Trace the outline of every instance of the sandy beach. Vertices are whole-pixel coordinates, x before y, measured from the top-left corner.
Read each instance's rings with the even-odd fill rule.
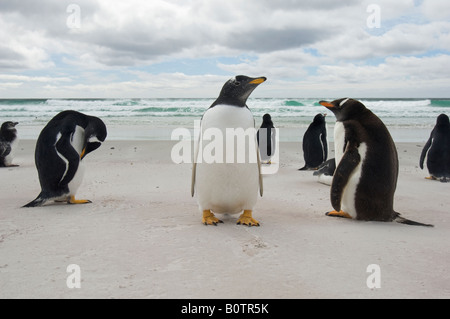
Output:
[[[174,141],[123,141],[107,140],[101,148],[86,157],[86,175],[76,198],[93,200],[89,205],[54,205],[30,209],[19,208],[39,195],[40,188],[34,162],[35,140],[22,140],[14,162],[21,167],[0,169],[0,298],[450,298],[449,249],[450,219],[448,210],[450,185],[423,179],[428,175],[417,166],[423,143],[398,143],[400,170],[394,208],[407,218],[436,225],[432,228],[408,226],[395,223],[364,222],[327,217],[323,214],[330,210],[329,186],[318,183],[312,172],[297,172],[303,163],[301,143],[283,142],[280,146],[280,166],[277,174],[264,176],[264,196],[259,198],[254,215],[262,226],[250,228],[236,225],[237,215],[221,216],[225,223],[216,227],[202,225],[196,199],[190,196],[191,164],[173,164],[170,156]],[[66,282],[70,274],[66,268],[72,264],[79,265],[82,288],[69,289]],[[380,288],[368,287],[368,265],[380,266]]]

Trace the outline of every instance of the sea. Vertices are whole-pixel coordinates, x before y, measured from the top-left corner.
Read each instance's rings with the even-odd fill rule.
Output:
[[[9,121],[19,122],[17,128],[22,139],[36,139],[42,129],[50,119],[58,113],[65,110],[75,110],[83,113],[101,118],[108,127],[108,139],[168,140],[173,139],[171,134],[174,129],[182,127],[192,131],[204,113],[215,99],[202,98],[114,99],[48,99],[0,99],[0,122]],[[416,99],[386,99],[360,98],[359,100],[385,123],[395,140],[402,142],[421,142],[427,140],[438,116],[443,113],[450,116],[450,99],[434,99],[430,98]],[[331,139],[335,118],[331,111],[318,104],[323,98],[249,98],[247,105],[254,115],[256,126],[260,125],[263,115],[267,113],[271,115],[274,124],[280,131],[280,141],[301,141],[303,135],[315,115],[319,113],[326,114],[327,125]]]

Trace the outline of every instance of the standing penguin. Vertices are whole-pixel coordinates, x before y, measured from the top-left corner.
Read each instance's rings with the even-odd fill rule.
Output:
[[[398,175],[398,157],[396,147],[388,130],[382,121],[361,103],[355,100],[346,98],[329,102],[321,101],[320,104],[331,110],[335,115],[337,120],[335,129],[336,167],[331,187],[331,202],[335,211],[326,214],[330,216],[353,218],[359,220],[388,222],[393,221],[410,225],[431,226],[411,221],[401,217],[399,213],[395,212],[393,207]]]
[[[438,179],[442,182],[448,182],[450,178],[450,125],[449,116],[442,114],[438,116],[436,125],[432,131],[429,139],[423,149],[420,159],[420,167],[423,169],[425,157],[428,155],[427,162],[427,167],[431,177],[426,178],[435,180]]]
[[[16,167],[19,165],[13,165],[12,162],[15,153],[17,142],[18,142],[16,125],[19,123],[17,122],[6,121],[8,122],[3,123],[0,129],[0,167]]]
[[[312,123],[309,126],[303,137],[303,154],[305,162],[305,166],[298,170],[316,170],[323,162],[327,160],[328,154],[327,136],[325,120],[325,115],[321,114],[317,114],[314,118]]]
[[[204,114],[202,118],[199,140],[195,153],[192,175],[191,195],[196,191],[199,208],[203,215],[202,222],[206,225],[216,225],[222,221],[215,217],[214,213],[225,214],[235,214],[243,212],[236,223],[251,226],[259,226],[259,222],[252,218],[252,212],[257,201],[259,187],[261,197],[263,193],[261,171],[254,118],[246,103],[249,96],[258,85],[266,81],[266,77],[252,78],[240,75],[233,78],[225,83],[218,98]],[[217,146],[214,153],[223,155],[217,160],[208,159],[205,155],[213,143]],[[214,141],[204,146],[205,141],[212,139],[212,133],[216,133]],[[245,139],[244,143],[235,142],[235,136],[239,140]],[[242,162],[242,155],[246,156]],[[238,133],[233,136],[233,132]],[[231,135],[231,139],[227,138]]]
[[[265,114],[263,117],[263,122],[260,128],[257,133],[257,140],[261,158],[261,162],[264,163],[271,164],[271,157],[275,154],[276,140],[276,131],[270,115],[271,114]]]
[[[66,201],[71,204],[80,204],[91,203],[87,200],[76,200],[75,195],[81,183],[84,173],[84,169],[83,160],[86,155],[100,147],[102,142],[106,139],[107,133],[106,126],[99,118],[87,115],[74,111],[64,111],[55,116],[45,127],[42,131],[37,141],[35,153],[35,161],[42,190],[38,197],[33,201],[23,207],[31,207],[40,206],[50,200],[59,201]]]

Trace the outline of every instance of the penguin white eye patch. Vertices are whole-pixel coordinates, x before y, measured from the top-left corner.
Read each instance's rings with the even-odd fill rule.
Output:
[[[92,136],[88,139],[88,143],[92,143],[97,142],[101,143],[101,141],[96,137],[98,136]]]
[[[350,99],[348,98],[342,101],[341,102],[339,105],[341,107]]]

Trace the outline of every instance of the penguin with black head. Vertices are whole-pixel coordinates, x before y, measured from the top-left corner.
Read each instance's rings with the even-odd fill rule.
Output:
[[[3,123],[0,129],[0,167],[18,167],[12,163],[14,157],[18,142],[17,131],[16,126],[20,123],[16,122],[8,121]]]
[[[326,214],[332,216],[351,218],[359,220],[388,222],[393,221],[409,225],[432,226],[416,222],[400,217],[400,214],[394,211],[394,194],[396,189],[399,170],[398,154],[392,137],[383,122],[360,102],[353,99],[346,98],[329,102],[323,101],[319,103],[332,111],[336,115],[335,137],[336,167],[331,186],[331,203],[335,211]]]
[[[107,130],[103,121],[96,117],[86,115],[76,111],[63,111],[54,117],[44,128],[41,132],[37,141],[35,153],[35,162],[38,173],[41,186],[41,192],[36,199],[23,207],[31,207],[40,206],[51,200],[66,202],[72,204],[84,204],[91,202],[88,200],[79,200],[75,199],[75,195],[82,181],[84,173],[84,164],[83,160],[88,154],[101,146],[101,143],[105,141],[107,134]]]
[[[325,118],[326,114],[317,114],[314,118],[312,123],[310,124],[303,137],[303,142],[302,146],[303,150],[303,155],[305,163],[304,167],[303,167],[298,170],[317,170],[320,165],[327,160],[328,154],[327,134]]]
[[[260,156],[262,164],[271,164],[271,159],[275,152],[276,142],[276,131],[270,114],[264,114],[262,123],[257,133],[257,140],[260,152]]]
[[[426,179],[439,180],[442,182],[450,182],[450,124],[449,117],[445,114],[440,114],[437,119],[435,126],[431,133],[430,137],[422,151],[420,159],[420,166],[423,170],[425,158],[427,157],[427,166],[430,176]]]
[[[199,142],[196,147],[192,172],[191,195],[196,192],[199,208],[203,215],[202,223],[206,225],[216,225],[223,222],[213,214],[235,214],[242,213],[237,221],[237,224],[249,226],[260,226],[259,222],[253,218],[252,214],[257,201],[258,189],[261,196],[263,195],[262,179],[259,153],[256,138],[255,122],[253,116],[246,103],[248,98],[255,88],[266,81],[265,77],[252,78],[247,76],[240,75],[232,78],[225,83],[218,98],[206,111],[201,120]],[[209,146],[208,141],[220,136],[227,139],[217,141],[219,146],[214,151],[223,155],[223,160],[217,161],[209,161],[204,155]],[[228,139],[229,132],[245,132],[245,142],[240,147],[238,142],[233,142],[234,138]],[[243,161],[236,160],[241,154],[245,155]],[[211,132],[218,132],[217,136],[212,137]],[[242,138],[238,134],[236,138]]]

